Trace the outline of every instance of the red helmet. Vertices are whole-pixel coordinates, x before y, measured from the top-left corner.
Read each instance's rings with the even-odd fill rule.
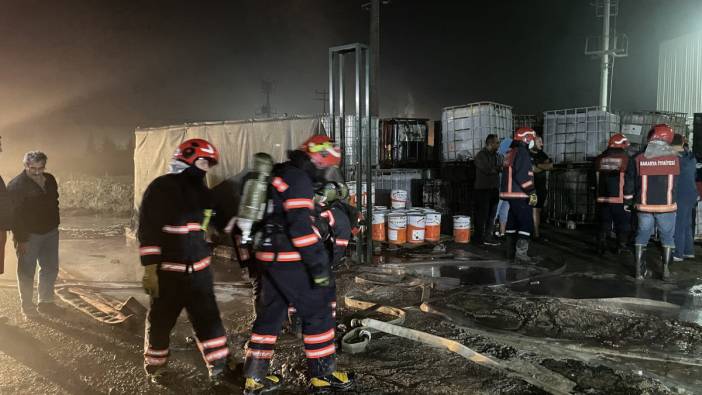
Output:
[[[536,139],[536,132],[532,128],[524,127],[519,127],[515,132],[514,136],[514,140],[523,142],[527,144]]]
[[[181,143],[176,150],[173,156],[173,158],[184,162],[190,165],[194,165],[196,160],[199,158],[204,158],[209,160],[213,164],[217,164],[219,161],[219,152],[214,146],[204,139],[196,139],[187,140]]]
[[[625,149],[629,147],[630,143],[625,135],[620,133],[619,133],[612,135],[609,140],[608,145],[609,148],[620,148]]]
[[[323,135],[316,135],[311,137],[301,145],[300,149],[308,155],[315,166],[319,168],[327,168],[340,165],[341,160],[341,152],[338,146],[334,144],[332,140],[328,137]]]
[[[674,133],[673,129],[667,124],[658,124],[653,127],[648,136],[649,141],[660,140],[658,141],[663,141],[669,144],[673,142]]]

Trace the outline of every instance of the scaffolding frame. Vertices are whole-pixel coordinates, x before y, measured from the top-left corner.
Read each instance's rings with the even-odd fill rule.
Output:
[[[346,131],[344,125],[347,113],[345,99],[345,63],[346,57],[354,56],[354,68],[355,110],[354,114],[357,125],[357,132],[353,139],[353,158],[342,157],[342,170],[346,178],[351,174],[356,184],[356,193],[359,198],[363,193],[362,187],[365,180],[369,194],[364,209],[362,199],[358,198],[356,204],[359,211],[365,213],[367,219],[372,218],[373,202],[371,188],[373,181],[372,166],[373,160],[372,121],[370,92],[371,88],[370,74],[371,56],[368,45],[358,43],[353,43],[329,48],[329,90],[330,135],[333,139],[340,142],[342,152],[346,153]],[[359,238],[356,248],[356,257],[360,263],[372,263],[372,235],[370,231],[365,231],[365,240]],[[338,114],[340,119],[340,124],[337,131],[335,119]],[[367,148],[364,153],[363,146],[364,138],[367,143]],[[338,90],[334,88],[338,83]],[[364,135],[364,121],[366,126]]]

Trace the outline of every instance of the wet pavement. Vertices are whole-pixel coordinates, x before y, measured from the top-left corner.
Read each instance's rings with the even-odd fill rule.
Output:
[[[385,253],[372,267],[352,266],[341,270],[338,281],[339,323],[347,324],[360,313],[343,306],[344,295],[406,310],[405,326],[454,340],[503,363],[548,373],[575,393],[629,394],[648,393],[702,393],[702,286],[702,263],[692,260],[674,264],[672,282],[656,279],[658,259],[653,252],[649,255],[653,278],[637,283],[632,276],[631,256],[595,255],[592,249],[593,235],[583,230],[545,229],[549,242],[533,244],[531,252],[545,258],[539,265],[517,266],[503,260],[502,248],[447,244],[445,249],[415,248]],[[0,367],[4,371],[0,393],[127,393],[237,393],[237,387],[210,389],[198,350],[188,339],[193,333],[184,313],[173,332],[170,368],[175,378],[167,388],[144,383],[141,371],[143,320],[124,327],[107,326],[64,304],[65,315],[25,323],[19,315],[14,286],[15,259],[11,246],[7,246],[6,273],[0,276],[0,310],[10,321],[0,325]],[[357,393],[512,393],[545,393],[510,372],[479,367],[452,353],[389,335],[375,334],[365,354],[340,354],[340,364],[359,373]],[[141,272],[135,243],[122,236],[127,219],[65,218],[61,238],[61,282],[80,285],[120,302],[132,297],[145,306],[149,301],[140,288]],[[216,294],[236,359],[240,361],[252,318],[250,290],[236,265],[225,259],[214,259]],[[272,366],[287,377],[286,393],[305,392],[305,367],[300,341],[294,335],[281,335]],[[445,315],[421,313],[421,302],[427,302]]]

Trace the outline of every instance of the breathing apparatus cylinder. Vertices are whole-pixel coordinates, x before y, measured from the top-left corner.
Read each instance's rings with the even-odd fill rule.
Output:
[[[261,220],[265,212],[267,197],[267,191],[269,180],[274,163],[272,157],[265,153],[256,153],[254,156],[253,176],[246,181],[244,185],[243,192],[238,210],[237,226],[241,229],[242,233],[241,240],[242,244],[247,244],[251,242],[251,230],[254,223]]]

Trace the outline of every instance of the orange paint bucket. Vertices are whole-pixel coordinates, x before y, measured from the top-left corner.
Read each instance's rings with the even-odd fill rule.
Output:
[[[407,216],[404,214],[397,213],[393,213],[387,216],[388,220],[388,243],[393,244],[401,245],[406,243],[407,223]]]
[[[459,216],[453,216],[454,228],[453,226],[454,240],[457,243],[461,243],[466,244],[470,242],[471,234],[471,220],[469,216]]]
[[[440,241],[441,229],[441,213],[433,210],[426,210],[425,213],[426,220],[425,223],[425,236],[424,234],[425,241],[432,242],[436,242]]]
[[[357,204],[357,193],[356,182],[354,181],[348,181],[347,184],[349,196],[348,197],[348,201],[351,206],[356,206]]]
[[[407,242],[413,244],[420,244],[424,242],[425,234],[425,216],[423,212],[412,211],[407,214]]]
[[[386,218],[386,211],[374,211],[372,217],[372,240],[377,241],[386,241],[386,228],[385,224]]]

